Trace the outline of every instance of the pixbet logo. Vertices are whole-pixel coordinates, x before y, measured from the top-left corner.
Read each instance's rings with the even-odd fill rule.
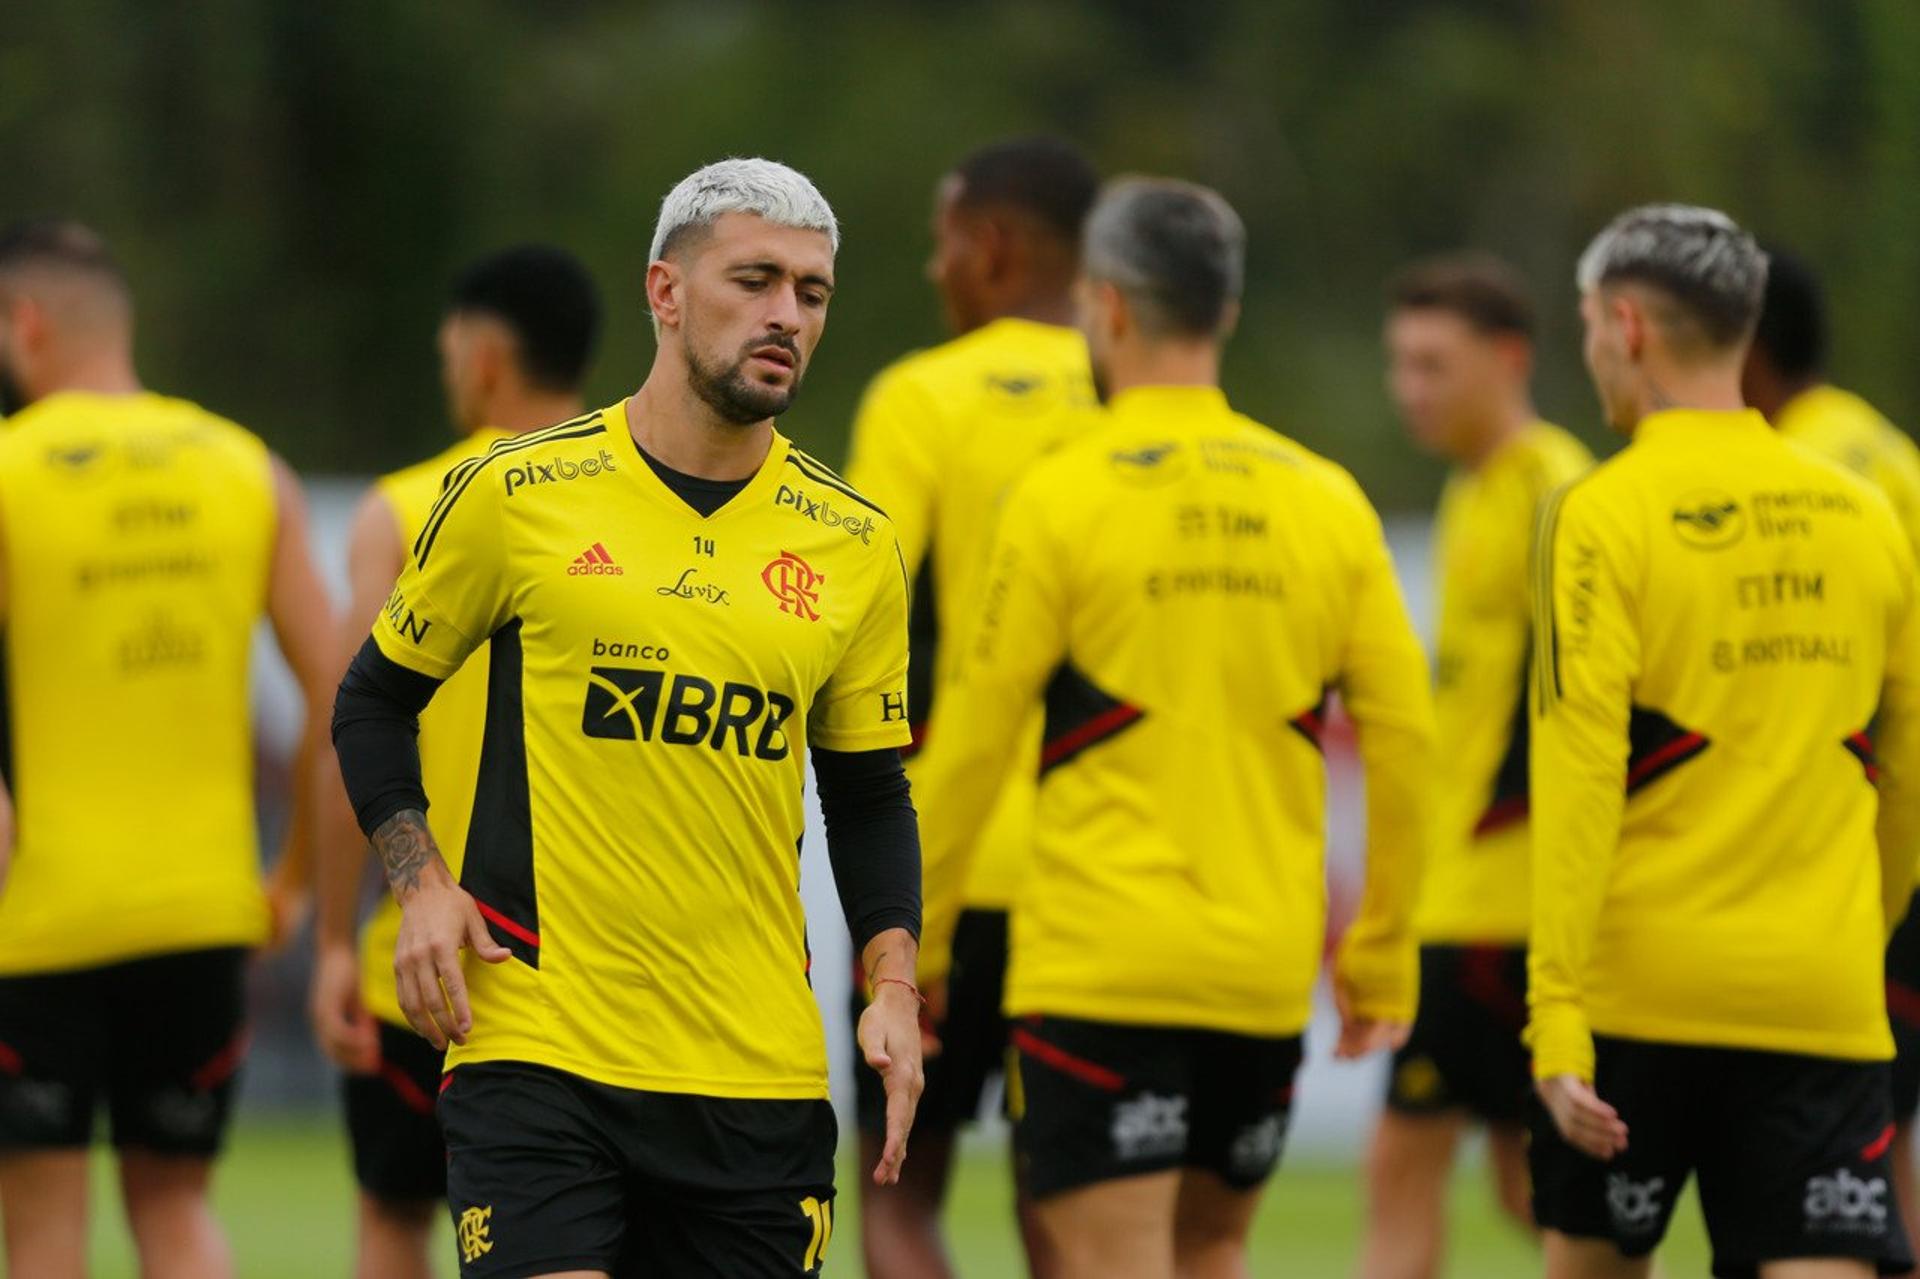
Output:
[[[871,516],[858,514],[846,515],[835,509],[827,498],[816,499],[804,491],[783,483],[777,492],[775,505],[793,510],[811,520],[829,528],[840,528],[866,545],[870,545],[875,522]]]
[[[526,486],[572,480],[583,477],[591,477],[616,470],[615,460],[609,450],[601,449],[596,457],[581,459],[559,459],[549,462],[529,462],[523,465],[510,467],[504,473],[505,492],[510,498],[518,489]]]

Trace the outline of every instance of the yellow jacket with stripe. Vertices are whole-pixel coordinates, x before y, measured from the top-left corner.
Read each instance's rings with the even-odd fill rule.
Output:
[[[1535,865],[1529,1033],[1536,1075],[1592,1075],[1592,1034],[1864,1060],[1892,1055],[1882,991],[1882,951],[1889,922],[1904,910],[1916,852],[1920,647],[1913,554],[1887,500],[1867,482],[1780,438],[1757,413],[1674,410],[1647,418],[1626,450],[1559,494],[1542,515],[1532,778]],[[1879,708],[1879,742],[1865,735]]]
[[[1359,1012],[1391,1020],[1410,1017],[1415,996],[1410,921],[1423,838],[1432,718],[1426,661],[1406,615],[1377,516],[1347,473],[1230,409],[1217,388],[1145,386],[1118,395],[1103,426],[1038,464],[1009,496],[990,552],[985,588],[932,729],[934,743],[918,788],[926,857],[925,976],[942,976],[959,903],[954,888],[1031,707],[1045,709],[1034,865],[1014,904],[1006,1010],[1267,1036],[1296,1034],[1307,1022],[1325,935],[1324,769],[1319,740],[1329,690],[1338,692],[1356,723],[1368,780],[1369,860],[1366,894],[1339,961]]]

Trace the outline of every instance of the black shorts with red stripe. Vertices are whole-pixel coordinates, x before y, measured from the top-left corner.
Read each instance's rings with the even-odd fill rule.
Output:
[[[447,1153],[435,1111],[445,1054],[409,1028],[378,1021],[380,1064],[373,1073],[345,1075],[343,1086],[346,1117],[357,1183],[370,1197],[397,1204],[431,1203],[445,1198],[447,1179]]]
[[[106,1109],[113,1146],[179,1156],[212,1157],[223,1143],[246,1045],[244,983],[247,951],[236,947],[149,956],[88,969],[0,977],[0,1151],[26,1151],[84,1147],[92,1142],[99,1110]]]
[[[1902,1122],[1911,1121],[1920,1109],[1920,896],[1916,897],[1906,916],[1894,932],[1887,948],[1885,978],[1889,1021],[1897,1049],[1890,1077],[1894,1114]]]
[[[1008,1088],[1015,1121],[1016,1152],[1032,1196],[1040,1198],[1110,1180],[1180,1168],[1212,1172],[1234,1189],[1249,1190],[1263,1183],[1278,1164],[1290,1115],[1294,1081],[1302,1057],[1301,1037],[1260,1038],[1207,1030],[1126,1025],[1041,1015],[1017,1020],[1010,1031],[1018,1069]]]
[[[1574,1237],[1608,1240],[1627,1257],[1647,1256],[1660,1244],[1688,1178],[1698,1173],[1700,1202],[1712,1246],[1714,1275],[1726,1279],[1754,1279],[1766,1263],[1794,1259],[1859,1259],[1887,1274],[1907,1273],[1912,1260],[1892,1189],[1891,1149],[1893,1129],[1885,1063],[1595,1036],[1595,1090],[1619,1112],[1630,1133],[1626,1150],[1605,1163],[1577,1151],[1559,1135],[1543,1107],[1534,1103],[1529,1155],[1538,1225]]]

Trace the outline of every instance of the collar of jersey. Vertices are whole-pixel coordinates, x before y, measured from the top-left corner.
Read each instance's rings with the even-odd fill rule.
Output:
[[[1230,411],[1224,391],[1216,386],[1182,385],[1148,385],[1129,388],[1114,395],[1109,402],[1109,410],[1120,417],[1149,417],[1172,424],[1175,419],[1201,414],[1220,415]]]
[[[1743,433],[1772,431],[1764,417],[1753,409],[1729,410],[1711,410],[1676,408],[1657,412],[1643,419],[1635,429],[1634,436],[1635,441],[1703,433],[1739,432]]]
[[[724,519],[738,510],[752,509],[777,483],[791,443],[775,428],[767,457],[743,489],[710,515],[703,516],[664,483],[641,455],[628,423],[624,398],[603,411],[612,440],[610,446],[636,485],[654,501],[691,519],[703,523]]]

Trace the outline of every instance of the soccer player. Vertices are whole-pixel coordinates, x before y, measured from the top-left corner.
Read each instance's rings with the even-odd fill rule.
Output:
[[[125,1209],[145,1277],[221,1277],[233,1269],[206,1194],[245,1053],[244,975],[248,951],[289,928],[306,875],[311,778],[332,682],[326,598],[309,555],[305,501],[292,472],[254,435],[192,403],[143,390],[133,359],[133,303],[127,279],[98,235],[69,221],[22,222],[0,233],[0,396],[10,417],[0,439],[0,555],[17,827],[7,806],[0,855],[0,1194],[9,1274],[60,1279],[86,1273],[88,1150],[98,1109],[107,1110]],[[265,886],[259,870],[248,683],[252,631],[264,614],[305,693],[308,719],[296,776],[289,848]]]
[[[1098,175],[1077,148],[1054,138],[1027,138],[992,144],[965,157],[939,185],[930,273],[956,338],[908,357],[879,374],[865,398],[854,431],[848,478],[889,512],[915,587],[909,685],[915,725],[925,725],[954,650],[940,641],[959,632],[974,606],[993,515],[1008,484],[1036,459],[1086,428],[1094,405],[1084,340],[1070,325],[1080,229],[1098,187]],[[1001,1010],[1006,959],[1007,914],[1030,844],[1040,725],[1036,715],[1020,748],[1025,756],[995,804],[981,852],[964,883],[925,885],[929,897],[958,893],[963,904],[939,1053],[926,1064],[927,1089],[916,1116],[915,1159],[897,1186],[863,1185],[861,1222],[867,1267],[874,1279],[939,1279],[950,1274],[938,1222],[959,1126],[974,1118],[989,1080],[1000,1070],[1008,1033]],[[884,1098],[871,1071],[857,1073],[863,1163],[877,1158],[884,1133]],[[1020,1203],[1022,1231],[1033,1270],[1046,1272],[1025,1202]],[[795,485],[796,500],[834,500]]]
[[[403,910],[395,957],[400,1008],[435,1045],[454,1044],[438,1109],[449,1151],[448,1194],[464,1276],[797,1276],[817,1273],[832,1236],[835,1129],[799,894],[804,749],[811,748],[838,889],[875,998],[860,1027],[867,1062],[887,1076],[889,1132],[874,1177],[897,1179],[920,1082],[919,994],[913,983],[919,913],[918,836],[898,749],[907,743],[907,583],[891,524],[875,506],[775,431],[819,342],[833,289],[838,230],[829,206],[804,176],[767,160],[728,160],[695,172],[666,196],[654,236],[646,293],[660,339],[652,370],[636,394],[592,414],[506,441],[453,472],[340,691],[334,726],[346,785]],[[482,641],[489,641],[486,723],[462,872],[455,882],[426,822],[413,718]],[[796,502],[782,495],[798,486],[833,501]]]
[[[1432,712],[1425,657],[1407,617],[1377,515],[1346,472],[1230,409],[1217,381],[1221,351],[1237,312],[1245,259],[1242,223],[1216,192],[1184,183],[1136,177],[1107,187],[1086,223],[1078,310],[1106,420],[1031,469],[1005,500],[974,622],[935,720],[921,788],[930,883],[962,873],[1036,704],[1045,716],[1033,863],[1014,905],[1006,1010],[1014,1019],[1016,1141],[1041,1226],[1066,1279],[1212,1279],[1245,1274],[1245,1235],[1281,1147],[1325,934],[1323,727],[1329,693],[1337,691],[1357,726],[1368,788],[1369,854],[1366,893],[1335,967],[1345,1056],[1398,1044],[1414,1011],[1416,970],[1410,922],[1425,822]],[[927,916],[926,980],[946,977],[955,911],[936,905]]]
[[[1888,496],[1911,542],[1920,548],[1920,448],[1862,398],[1826,382],[1826,366],[1830,340],[1823,289],[1809,265],[1791,254],[1770,249],[1764,304],[1742,377],[1745,402],[1762,412],[1782,434],[1870,479]],[[1920,1102],[1920,922],[1911,908],[1889,943],[1886,976],[1888,1008],[1896,1051],[1891,1073],[1896,1134],[1890,1158],[1904,1222],[1920,1225],[1920,1200],[1915,1184],[1913,1125]]]
[[[1537,1209],[1553,1279],[1643,1276],[1688,1177],[1697,1171],[1717,1275],[1840,1279],[1908,1265],[1908,1246],[1888,1190],[1890,1040],[1880,967],[1887,927],[1907,908],[1920,823],[1920,633],[1913,553],[1885,497],[1859,477],[1787,442],[1741,402],[1740,371],[1762,299],[1766,257],[1724,214],[1686,206],[1648,206],[1621,215],[1595,239],[1579,263],[1586,356],[1607,419],[1631,445],[1548,502],[1541,521],[1532,761],[1534,872],[1529,1041],[1543,1107],[1530,1150]],[[1864,732],[1879,707],[1877,743]]]
[[[318,1041],[345,1072],[345,1106],[359,1192],[357,1274],[363,1279],[427,1279],[431,1222],[446,1185],[446,1153],[433,1110],[444,1054],[409,1028],[396,991],[392,961],[401,915],[393,898],[385,896],[354,946],[354,921],[366,845],[337,779],[329,779],[333,830],[319,852],[313,1017]],[[352,523],[348,558],[351,592],[340,668],[348,664],[386,600],[450,470],[485,453],[492,444],[581,414],[580,389],[599,329],[600,305],[592,278],[573,256],[557,248],[529,244],[493,254],[469,267],[456,283],[438,336],[447,402],[461,438],[437,455],[383,478],[363,497]],[[420,752],[425,789],[436,798],[431,827],[455,877],[466,842],[480,755],[488,679],[484,644],[444,685],[421,717]]]
[[[1513,1218],[1531,1226],[1523,1125],[1532,1086],[1521,1036],[1525,1021],[1525,944],[1529,905],[1526,677],[1531,626],[1529,552],[1537,506],[1547,494],[1591,464],[1587,450],[1565,431],[1541,421],[1529,395],[1534,319],[1526,288],[1509,266],[1489,256],[1468,254],[1416,263],[1391,283],[1386,328],[1390,394],[1417,442],[1453,463],[1435,528],[1435,571],[1439,597],[1435,701],[1440,749],[1434,765],[1433,833],[1414,924],[1420,943],[1420,1001],[1411,1036],[1394,1058],[1386,1102],[1368,1157],[1369,1211],[1362,1279],[1427,1279],[1440,1269],[1445,1231],[1445,1196],[1456,1147],[1468,1121],[1484,1122],[1498,1200]]]

